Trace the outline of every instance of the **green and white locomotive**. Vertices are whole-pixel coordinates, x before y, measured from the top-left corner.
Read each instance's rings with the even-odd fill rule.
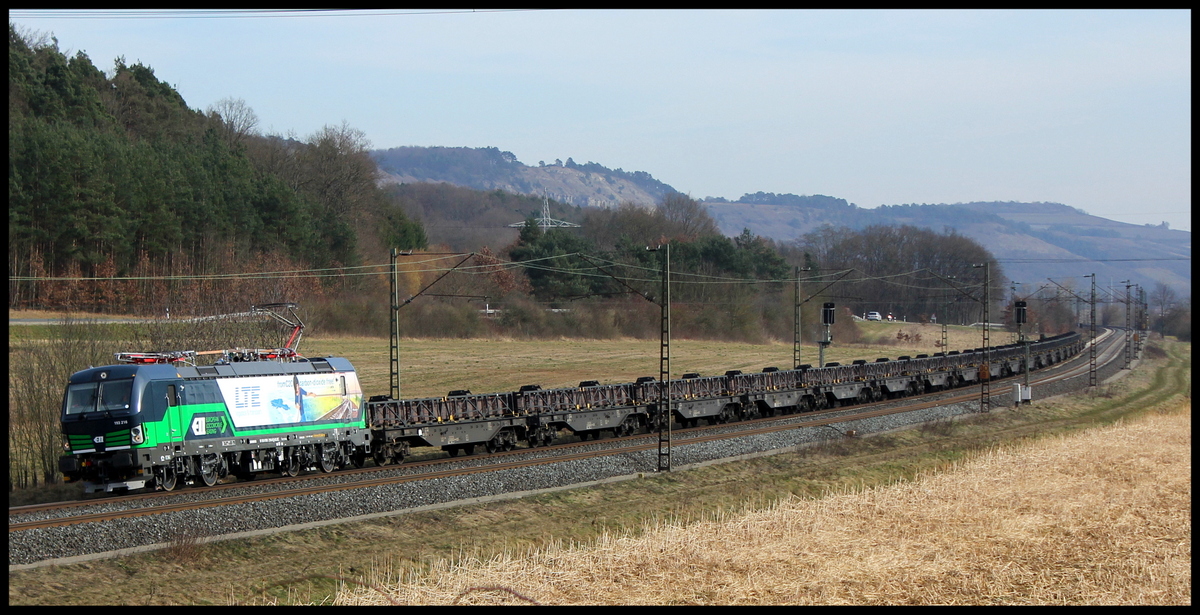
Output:
[[[117,353],[118,364],[81,370],[70,377],[61,410],[65,455],[60,458],[60,470],[69,481],[84,481],[86,493],[150,487],[170,491],[181,483],[211,485],[230,474],[247,480],[259,472],[272,471],[292,476],[314,467],[328,473],[350,463],[361,466],[370,451],[370,434],[365,422],[362,391],[354,368],[346,358],[301,358],[288,348],[265,351],[226,351],[216,365],[188,365],[197,353],[188,351],[165,353]]]

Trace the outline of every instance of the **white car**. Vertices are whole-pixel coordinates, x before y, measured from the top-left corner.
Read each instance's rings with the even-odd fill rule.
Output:
[[[882,321],[882,315],[878,312],[868,312],[865,320],[872,321]]]

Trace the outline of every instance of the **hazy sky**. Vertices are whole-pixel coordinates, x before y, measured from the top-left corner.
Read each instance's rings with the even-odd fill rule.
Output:
[[[732,199],[757,191],[835,196],[867,208],[885,204],[985,201],[1052,201],[1132,224],[1169,222],[1172,229],[1191,230],[1191,13],[1187,11],[715,11],[565,10],[543,11],[397,10],[300,12],[258,11],[12,11],[10,23],[56,36],[62,52],[84,51],[99,68],[111,72],[116,57],[145,64],[199,110],[227,97],[244,99],[257,113],[262,132],[306,138],[325,125],[346,123],[365,132],[374,148],[421,146],[495,147],[513,152],[527,166],[566,158],[650,174],[692,197],[720,196]]]

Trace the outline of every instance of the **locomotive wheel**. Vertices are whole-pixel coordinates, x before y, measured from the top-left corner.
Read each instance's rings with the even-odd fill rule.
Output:
[[[163,466],[155,470],[156,477],[156,481],[161,489],[168,492],[174,490],[178,483],[177,476],[172,467],[168,466]]]
[[[360,468],[364,467],[366,460],[366,454],[360,449],[355,449],[355,451],[351,454],[350,458],[351,462],[355,468]]]
[[[339,451],[336,443],[325,443],[322,448],[319,465],[320,469],[323,473],[330,473],[336,470],[338,465],[338,457]]]
[[[206,455],[197,458],[200,471],[200,477],[204,485],[208,487],[214,486],[218,481],[218,473],[219,459],[213,461],[212,459],[216,457],[215,455]]]
[[[298,458],[294,452],[289,451],[282,462],[281,473],[286,476],[290,477],[294,477],[298,475],[300,471],[300,463]]]

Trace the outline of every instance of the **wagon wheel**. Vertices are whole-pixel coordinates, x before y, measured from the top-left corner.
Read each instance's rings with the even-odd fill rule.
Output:
[[[324,473],[330,473],[337,469],[338,463],[339,451],[337,443],[327,442],[322,447],[319,464],[320,470]]]
[[[388,453],[385,446],[379,446],[374,448],[373,454],[373,458],[377,466],[384,466],[390,463],[392,457]]]
[[[555,438],[555,431],[548,428],[539,428],[530,439],[531,446],[549,446]]]
[[[155,469],[156,481],[163,491],[173,491],[176,487],[178,483],[177,476],[174,470],[171,466],[163,466]]]
[[[218,468],[220,460],[214,455],[205,455],[198,458],[198,463],[200,470],[200,476],[205,486],[210,487],[214,486],[218,481]]]

